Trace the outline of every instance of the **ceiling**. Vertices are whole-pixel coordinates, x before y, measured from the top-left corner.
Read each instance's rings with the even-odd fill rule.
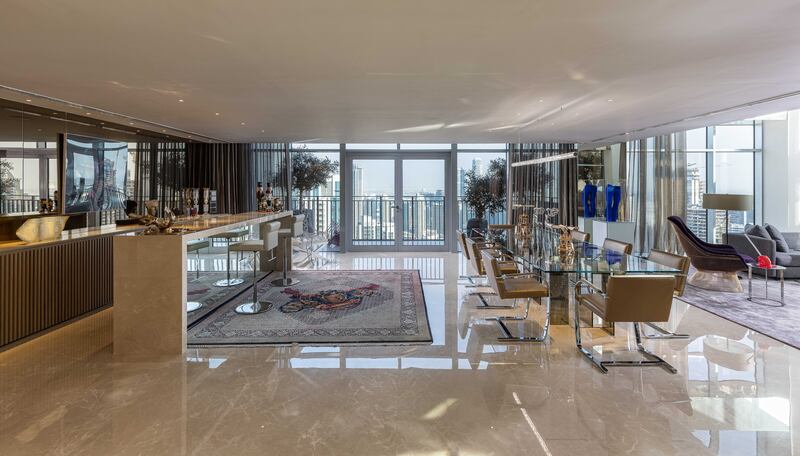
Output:
[[[102,110],[147,121],[181,133],[227,141],[410,142],[559,142],[606,143],[800,107],[800,41],[796,36],[800,5],[796,0],[745,1],[735,0],[652,0],[560,1],[413,0],[393,1],[355,0],[215,1],[203,0],[139,1],[135,2],[4,0],[0,20],[0,84]],[[33,103],[52,103],[38,97]]]

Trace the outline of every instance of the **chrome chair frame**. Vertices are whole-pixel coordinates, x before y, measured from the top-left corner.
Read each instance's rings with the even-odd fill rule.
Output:
[[[576,345],[582,354],[586,357],[606,375],[608,372],[607,366],[620,367],[635,367],[656,366],[660,367],[673,374],[678,373],[676,369],[663,359],[646,349],[642,344],[640,322],[632,322],[637,349],[646,359],[638,361],[605,361],[593,355],[591,351],[582,346],[580,330],[580,301],[577,297],[581,284],[588,286],[591,289],[603,295],[602,289],[585,279],[580,279],[575,286],[575,290],[576,296],[574,310],[574,318]]]
[[[521,316],[499,316],[486,318],[487,321],[496,321],[505,335],[504,337],[498,337],[498,341],[517,341],[540,342],[544,342],[548,340],[550,321],[550,299],[546,297],[546,313],[542,333],[539,337],[534,337],[522,335],[514,336],[505,323],[505,321],[524,321],[528,319],[532,298],[528,297],[526,300],[525,313]],[[519,273],[517,274],[505,274],[500,278],[505,279],[510,278],[535,276],[540,279],[541,275],[536,273]],[[514,302],[513,306],[503,308],[513,308],[517,307],[517,298],[514,298]]]
[[[481,303],[476,307],[480,309],[510,309],[515,307],[510,306],[491,304],[487,301],[485,295],[497,295],[493,290],[487,290],[469,293],[465,296],[477,296]],[[491,288],[487,282],[481,283],[476,283],[475,279],[480,279],[484,277],[479,275],[465,275],[458,278],[467,280],[471,283],[464,287],[470,289]],[[461,236],[467,236],[462,230],[458,230],[459,239],[462,245],[463,253],[469,263],[474,252],[470,251],[469,246],[466,241],[461,241]],[[494,248],[494,244],[483,239],[471,238],[478,245],[481,250]],[[510,259],[510,256],[506,255],[504,256]],[[476,261],[483,261],[479,259]]]

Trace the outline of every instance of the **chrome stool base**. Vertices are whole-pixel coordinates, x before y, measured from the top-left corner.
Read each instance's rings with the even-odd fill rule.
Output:
[[[245,279],[238,278],[234,278],[232,279],[223,279],[218,281],[214,283],[214,286],[221,287],[226,287],[235,286],[243,283]]]
[[[274,280],[270,282],[272,286],[278,287],[282,287],[293,286],[302,282],[298,279],[287,277],[285,278],[281,278]]]
[[[260,301],[256,302],[250,302],[237,306],[235,310],[236,314],[243,314],[248,315],[257,314],[269,311],[273,307],[273,303],[268,301]]]
[[[187,313],[189,313],[198,310],[204,305],[200,302],[194,301],[188,301],[186,304],[186,309]]]

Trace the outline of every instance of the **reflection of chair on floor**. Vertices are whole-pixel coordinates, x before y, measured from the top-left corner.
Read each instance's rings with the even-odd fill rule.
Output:
[[[698,270],[687,280],[689,284],[702,288],[718,291],[743,292],[742,286],[736,273],[747,269],[747,262],[753,260],[738,253],[733,246],[722,244],[711,244],[701,240],[692,232],[680,217],[671,216],[667,218],[671,224],[683,249],[690,259],[691,264]]]
[[[230,247],[232,240],[236,239],[236,240],[244,238],[248,236],[249,232],[246,228],[243,230],[235,230],[217,234],[210,236],[213,239],[222,239],[226,241],[226,249],[227,253],[226,262],[226,278],[215,282],[214,285],[220,287],[228,287],[238,285],[244,282],[244,280],[238,277],[239,273],[239,255],[237,252],[236,273],[236,278],[231,279],[230,270]]]
[[[672,373],[677,372],[670,364],[643,347],[640,334],[639,322],[665,321],[669,318],[675,284],[675,278],[671,276],[639,275],[620,275],[608,277],[607,291],[604,295],[601,289],[585,279],[578,281],[575,288],[576,304],[574,308],[574,319],[576,343],[578,349],[604,373],[608,372],[606,366],[639,366],[654,365],[662,367]],[[605,361],[593,355],[591,351],[582,347],[580,328],[580,305],[588,307],[592,312],[609,322],[632,322],[638,352],[643,354],[646,360],[636,361]],[[597,293],[580,294],[580,285],[586,285]]]
[[[547,297],[549,293],[548,287],[540,282],[537,273],[512,273],[508,274],[500,272],[498,260],[487,250],[483,250],[481,253],[489,283],[497,294],[500,299],[526,299],[526,305],[524,316],[502,316],[487,318],[487,320],[497,321],[505,335],[497,340],[508,340],[542,342],[547,340],[550,321],[550,299],[547,300],[545,320],[542,333],[539,337],[531,337],[521,334],[515,337],[509,330],[504,321],[527,321],[532,300]]]
[[[690,263],[688,257],[674,254],[662,250],[652,249],[647,259],[651,261],[681,271],[680,275],[676,276],[674,292],[674,296],[682,296],[685,288]],[[651,322],[647,322],[646,325],[656,330],[660,334],[654,335],[648,335],[643,330],[643,336],[648,339],[685,339],[691,337],[687,334],[680,334],[671,332]]]
[[[196,255],[197,266],[196,267],[196,279],[199,279],[200,275],[200,265],[201,261],[200,256],[200,250],[210,247],[210,242],[207,240],[195,240],[187,243],[187,253],[192,253],[193,251]],[[186,308],[187,312],[192,312],[197,310],[202,307],[202,303],[197,301],[188,301],[186,304]]]
[[[256,314],[267,311],[272,307],[272,303],[258,300],[257,271],[256,258],[260,252],[272,252],[278,245],[278,231],[280,227],[280,222],[271,222],[262,226],[261,233],[263,238],[259,240],[252,240],[244,241],[232,244],[229,248],[230,251],[241,252],[251,252],[253,255],[253,262],[252,266],[253,270],[253,294],[252,301],[240,305],[236,307],[235,312],[241,314]],[[261,262],[265,261],[262,256]],[[274,260],[276,258],[271,258],[270,261]]]
[[[476,284],[474,279],[486,276],[486,272],[484,263],[482,259],[481,252],[486,251],[491,252],[492,256],[499,256],[500,253],[492,249],[493,244],[467,237],[465,233],[459,231],[459,237],[461,241],[463,253],[467,260],[473,274],[466,277],[473,284],[471,288],[488,287],[488,283]],[[514,261],[504,260],[498,262],[498,267],[502,273],[514,273],[518,272],[517,265]],[[481,301],[481,308],[509,308],[509,306],[490,305],[485,299],[484,294],[496,294],[484,292],[475,292]]]

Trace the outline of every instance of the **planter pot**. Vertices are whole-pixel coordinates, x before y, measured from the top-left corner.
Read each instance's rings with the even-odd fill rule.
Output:
[[[471,237],[483,237],[488,228],[488,222],[484,219],[472,218],[467,221],[466,230],[467,235]]]

